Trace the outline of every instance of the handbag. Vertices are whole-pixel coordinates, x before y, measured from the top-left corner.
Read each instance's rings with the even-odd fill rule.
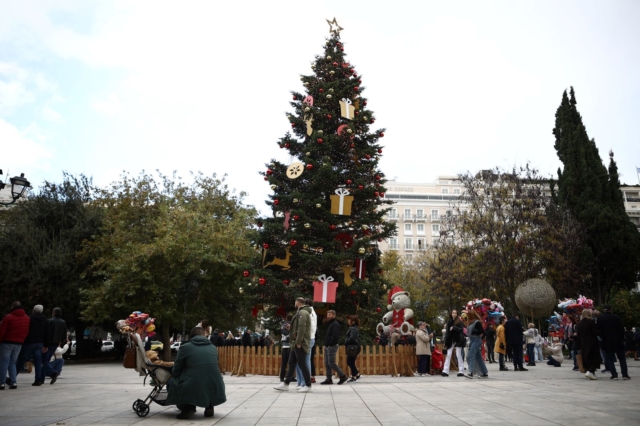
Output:
[[[504,343],[500,342],[499,347],[501,350],[505,350],[506,349]]]
[[[586,373],[586,368],[585,370],[583,363],[582,356],[581,354],[577,354],[576,357],[577,364],[579,369],[582,374]]]
[[[135,369],[137,366],[136,350],[135,346],[131,345],[126,348],[123,360],[123,364],[124,368]]]
[[[360,346],[358,345],[347,345],[345,351],[347,356],[355,357],[358,355],[360,348]]]

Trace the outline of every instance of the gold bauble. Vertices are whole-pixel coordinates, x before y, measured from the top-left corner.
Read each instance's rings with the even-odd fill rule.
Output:
[[[305,81],[304,86],[309,86],[309,84],[310,83],[306,82]]]
[[[276,185],[272,185],[269,187],[273,190],[274,190],[278,187]]]
[[[304,244],[303,247],[304,250],[308,250],[309,246],[306,244]]]
[[[362,294],[367,294],[367,290],[365,289],[363,289],[362,292]]]
[[[336,71],[332,70],[329,72],[331,75],[335,74],[335,72]]]
[[[308,229],[309,228],[311,227],[310,223],[306,223],[305,222],[304,227]]]
[[[347,129],[347,133],[351,134],[352,133],[352,129]]]
[[[333,58],[331,56],[327,56],[326,58],[327,60],[331,60]]]
[[[362,225],[362,229],[365,230],[369,229],[369,226],[367,225]]]
[[[294,203],[298,203],[299,201],[299,199],[295,198],[293,200]]]
[[[311,152],[306,152],[306,154],[305,155],[309,157],[310,155],[311,157]]]
[[[318,135],[322,136],[324,132],[322,131],[324,130],[318,130]]]
[[[299,283],[303,283],[305,281],[301,278],[299,279],[298,280]]]
[[[332,89],[331,87],[329,90],[330,93],[333,93],[334,91],[333,87]]]
[[[316,206],[317,208],[321,208],[321,204],[317,203],[319,204],[316,204]]]
[[[361,254],[364,254],[366,250],[364,249],[366,248],[363,247],[359,248],[358,252]]]
[[[242,294],[244,290],[242,289],[244,288],[239,288],[239,293]]]
[[[304,111],[307,112],[311,111],[310,110],[309,106],[308,108],[307,106]]]
[[[326,98],[327,96],[327,99],[331,99],[332,97],[332,95],[331,94],[327,94]]]

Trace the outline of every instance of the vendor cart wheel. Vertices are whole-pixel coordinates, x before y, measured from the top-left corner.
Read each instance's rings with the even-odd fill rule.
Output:
[[[148,405],[143,402],[136,407],[136,414],[140,417],[146,417],[148,414],[150,410]]]
[[[138,399],[133,403],[132,407],[133,411],[137,411],[137,407],[140,406],[138,405],[144,402],[145,401]]]

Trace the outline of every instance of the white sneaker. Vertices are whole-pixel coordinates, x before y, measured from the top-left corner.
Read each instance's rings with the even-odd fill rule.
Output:
[[[289,390],[289,386],[283,382],[284,383],[281,383],[277,386],[274,387],[275,390],[283,391],[287,391]]]
[[[414,376],[417,377],[422,377],[423,375],[419,373],[415,372],[414,371]]]
[[[296,385],[296,390],[298,390],[302,388],[303,387],[305,386],[302,385]]]
[[[312,391],[311,387],[307,387],[306,385],[304,386],[297,390],[298,393],[311,393]]]
[[[592,380],[597,380],[599,379],[595,376],[596,375],[590,372],[588,372],[585,374],[585,378],[586,377]]]

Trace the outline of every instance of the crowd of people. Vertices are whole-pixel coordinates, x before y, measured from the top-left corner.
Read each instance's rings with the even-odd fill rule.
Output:
[[[31,316],[27,314],[19,301],[12,303],[10,313],[5,316],[0,323],[0,378],[5,378],[0,385],[0,390],[4,390],[7,386],[11,389],[17,389],[17,377],[27,361],[32,361],[35,371],[35,379],[32,386],[41,386],[47,377],[51,378],[50,384],[54,384],[61,373],[64,362],[63,354],[69,349],[70,342],[68,338],[66,323],[62,318],[62,312],[60,308],[53,309],[51,318],[47,318],[43,313],[43,305],[34,305]]]

